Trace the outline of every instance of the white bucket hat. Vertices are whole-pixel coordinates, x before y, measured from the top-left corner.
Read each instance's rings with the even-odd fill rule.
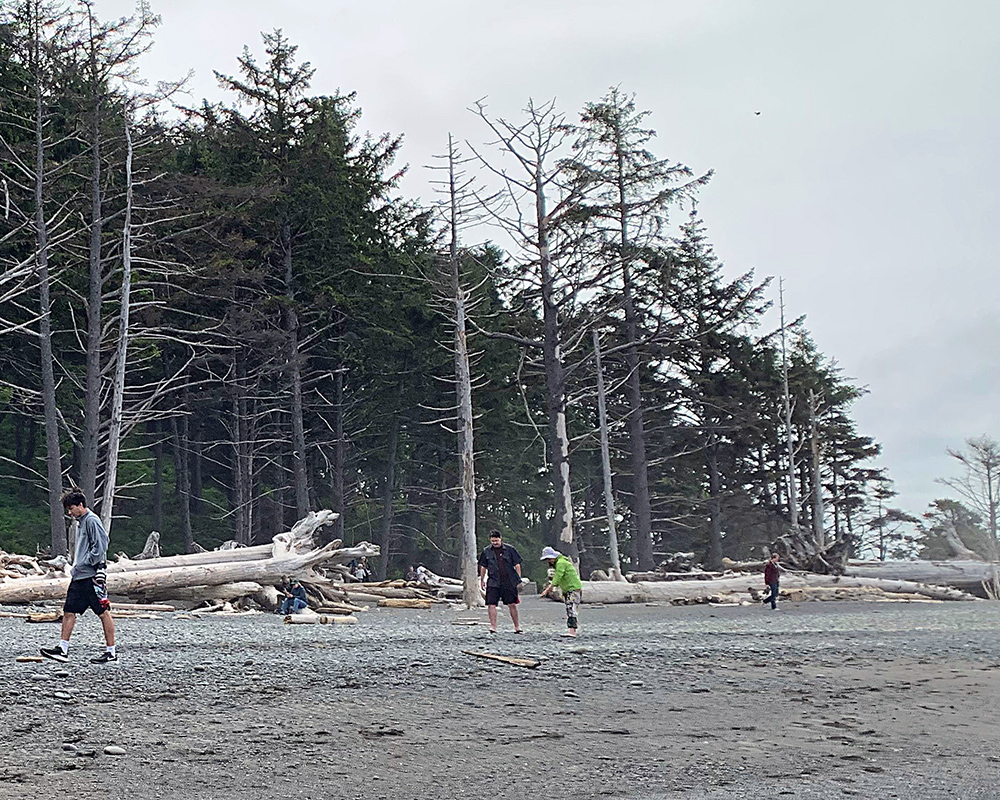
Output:
[[[553,548],[548,546],[543,548],[540,560],[556,559],[562,554]]]

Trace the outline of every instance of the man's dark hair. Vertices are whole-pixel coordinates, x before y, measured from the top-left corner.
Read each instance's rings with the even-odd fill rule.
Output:
[[[502,538],[502,534],[499,530],[494,528],[490,530],[489,534],[489,538]]]
[[[87,503],[84,493],[78,488],[74,487],[63,492],[61,496],[61,502],[65,511],[71,506],[81,505],[86,507]]]

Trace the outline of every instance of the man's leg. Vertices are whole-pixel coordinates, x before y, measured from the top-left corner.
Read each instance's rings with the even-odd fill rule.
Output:
[[[515,631],[519,631],[520,629],[518,607],[516,603],[508,605],[508,608],[510,615]]]
[[[113,617],[110,611],[106,611],[99,615],[102,626],[107,648],[112,649],[115,647],[115,625]]]
[[[61,626],[61,639],[67,642],[70,640],[77,618],[77,614],[64,611]]]
[[[68,658],[69,640],[75,624],[77,615],[64,609],[63,614],[61,630],[61,640],[57,646],[49,648],[44,647],[40,649],[40,653],[45,657],[61,662],[66,662]]]
[[[490,631],[495,632],[497,627],[497,605],[489,605],[487,608],[488,612],[490,627]]]
[[[776,582],[770,585],[771,595],[770,600],[772,610],[776,609],[776,603],[778,595],[779,589],[779,584]]]

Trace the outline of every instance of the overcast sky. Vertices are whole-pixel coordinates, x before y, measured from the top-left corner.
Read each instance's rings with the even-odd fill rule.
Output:
[[[944,450],[982,433],[1000,438],[994,411],[1000,401],[996,261],[998,246],[1000,1],[861,0],[393,0],[150,0],[164,20],[142,70],[149,79],[177,78],[193,69],[192,95],[220,99],[212,69],[232,74],[244,44],[261,56],[260,31],[281,27],[315,69],[315,93],[357,92],[364,130],[405,134],[401,160],[411,165],[402,189],[408,197],[430,196],[426,164],[443,151],[448,133],[480,144],[489,137],[467,107],[486,96],[492,113],[513,118],[529,99],[553,99],[570,116],[615,85],[635,95],[658,134],[653,151],[716,176],[701,194],[700,209],[717,252],[733,274],[749,270],[785,278],[787,313],[803,315],[819,347],[871,393],[854,408],[860,430],[885,447],[880,463],[896,481],[899,505],[916,514],[944,491],[933,479],[956,472]],[[131,11],[128,0],[96,0],[97,11],[106,18]]]

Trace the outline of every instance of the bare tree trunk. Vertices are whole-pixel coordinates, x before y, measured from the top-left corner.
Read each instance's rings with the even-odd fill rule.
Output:
[[[833,532],[835,541],[841,541],[841,530],[840,499],[838,495],[839,486],[837,468],[836,464],[831,464],[832,488],[832,492],[831,505],[833,513]]]
[[[191,510],[193,514],[201,513],[202,507],[203,483],[203,460],[201,434],[201,425],[197,423],[193,431],[189,431],[189,442],[191,454]]]
[[[812,454],[812,493],[813,507],[812,520],[814,537],[817,551],[822,553],[826,547],[824,525],[824,519],[825,515],[821,471],[821,456],[817,425],[817,418],[820,400],[814,392],[810,389],[809,402],[810,433]]]
[[[798,514],[798,503],[795,459],[795,449],[793,439],[792,414],[792,407],[790,399],[788,366],[786,346],[786,336],[783,294],[783,280],[779,280],[782,368],[783,402],[788,464],[788,482],[789,514],[790,522],[793,532],[797,532],[799,523]]]
[[[334,510],[338,515],[335,525],[335,538],[342,539],[344,535],[345,497],[344,472],[345,468],[344,381],[344,368],[339,368],[335,373],[335,430],[336,438],[334,454],[334,472],[333,476],[334,492]]]
[[[624,580],[621,569],[615,519],[608,428],[603,373],[601,361],[599,334],[595,329],[592,333],[596,364],[601,452],[604,503],[609,535],[609,551],[611,562],[611,572],[613,579],[619,581]],[[650,556],[652,561],[652,552],[650,539]]]
[[[111,531],[114,497],[116,487],[120,437],[122,425],[122,412],[127,361],[131,288],[131,237],[133,189],[132,174],[133,146],[129,124],[127,120],[125,124],[126,156],[126,203],[123,230],[122,273],[118,343],[115,358],[115,371],[111,396],[111,410],[106,465],[104,475],[104,488],[101,515],[104,526],[109,535]],[[185,541],[189,546],[194,542],[190,535],[190,518],[187,522]]]
[[[96,45],[91,29],[90,49],[91,107],[90,146],[91,150],[90,201],[89,281],[87,311],[87,341],[83,428],[80,444],[80,487],[89,500],[96,501],[97,479],[100,439],[100,420],[102,375],[101,371],[103,276],[102,251],[103,215],[102,200],[102,166],[101,161],[102,143],[100,126],[101,104],[101,90],[97,80]]]
[[[625,354],[628,376],[626,393],[629,406],[628,425],[633,486],[633,502],[634,532],[639,570],[652,570],[655,565],[653,550],[650,500],[648,482],[648,464],[647,460],[638,347],[638,319],[634,303],[629,251],[631,247],[628,234],[628,210],[623,159],[620,140],[616,143],[617,159],[617,185],[619,197],[619,222],[626,335],[628,344]]]
[[[549,423],[550,453],[554,488],[553,529],[557,539],[567,550],[572,560],[578,560],[574,541],[572,500],[570,478],[569,445],[566,416],[565,373],[561,352],[558,308],[555,299],[555,286],[549,246],[548,220],[546,211],[545,184],[540,162],[535,171],[535,194],[537,238],[542,289],[544,337],[543,350]]]
[[[387,462],[383,500],[383,513],[379,541],[381,556],[376,571],[378,580],[385,580],[387,573],[388,563],[391,557],[391,534],[394,510],[394,500],[396,476],[396,463],[400,422],[400,416],[398,410],[394,414],[388,441],[387,456]]]
[[[50,518],[51,547],[53,555],[65,554],[67,550],[66,527],[60,498],[62,487],[62,473],[55,385],[51,324],[51,307],[48,230],[44,210],[45,142],[43,125],[44,117],[42,96],[41,27],[40,10],[36,8],[33,13],[34,38],[33,49],[35,92],[35,166],[34,177],[36,246],[35,259],[39,285],[40,339],[43,410],[46,439],[46,460]]]
[[[468,608],[481,605],[477,566],[475,465],[474,460],[474,430],[471,374],[466,327],[466,293],[462,286],[458,250],[458,214],[453,141],[449,134],[449,181],[451,213],[451,232],[449,252],[452,295],[455,308],[455,365],[457,404],[457,438],[458,442],[461,534],[459,573],[463,583],[463,601]]]
[[[722,525],[721,502],[721,477],[718,465],[718,447],[717,434],[713,431],[710,435],[710,439],[706,452],[706,458],[709,481],[709,500],[708,504],[710,529],[709,534],[709,548],[706,568],[712,570],[722,569]]]
[[[309,511],[308,471],[307,467],[300,355],[298,351],[298,320],[295,308],[294,276],[292,266],[292,250],[290,224],[285,223],[282,232],[285,289],[287,302],[286,319],[289,352],[288,357],[292,396],[291,421],[292,426],[293,450],[292,456],[297,518],[303,518]]]
[[[153,530],[163,532],[163,506],[162,502],[163,492],[163,452],[161,427],[159,423],[149,422],[147,426],[147,435],[151,433],[156,437],[153,447],[154,462],[152,524]]]
[[[252,451],[249,447],[249,421],[247,417],[247,409],[245,380],[245,355],[238,351],[235,355],[235,380],[232,387],[231,405],[232,417],[232,486],[234,510],[235,536],[242,544],[250,544],[253,535],[251,511],[252,488],[250,484],[252,473],[252,466],[248,464]]]
[[[185,552],[189,553],[194,551],[190,509],[190,491],[189,472],[187,456],[187,436],[188,420],[186,414],[180,416],[180,422],[177,416],[171,417],[173,450],[175,465],[175,476],[177,495],[181,517],[182,535],[185,546]]]

